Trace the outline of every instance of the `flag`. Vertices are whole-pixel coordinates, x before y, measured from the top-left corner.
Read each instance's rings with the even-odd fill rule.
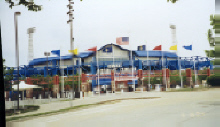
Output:
[[[60,58],[60,50],[52,50],[51,53],[55,55],[58,55]]]
[[[146,50],[146,46],[144,45],[140,45],[142,46],[138,46],[138,51],[145,51]]]
[[[190,46],[183,46],[184,49],[188,50],[192,50],[192,45],[188,45]]]
[[[170,49],[171,50],[177,50],[177,45],[173,45],[175,46],[171,46]]]
[[[112,52],[112,46],[108,47],[104,47],[103,49],[103,52],[110,53]]]
[[[160,46],[154,46],[156,47],[152,50],[161,50],[162,49],[162,45],[158,45]]]
[[[97,51],[97,46],[93,47],[87,50],[88,51]]]
[[[116,44],[121,45],[129,45],[129,37],[120,37],[116,38]]]
[[[77,48],[73,50],[68,50],[69,52],[75,54],[73,55],[78,55],[78,49]]]
[[[78,55],[78,49],[76,49],[78,48],[74,49],[74,51],[73,51],[75,55]]]

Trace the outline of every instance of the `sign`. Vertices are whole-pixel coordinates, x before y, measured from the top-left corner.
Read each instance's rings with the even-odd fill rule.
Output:
[[[121,65],[107,65],[107,68],[112,68],[117,67],[121,67]]]

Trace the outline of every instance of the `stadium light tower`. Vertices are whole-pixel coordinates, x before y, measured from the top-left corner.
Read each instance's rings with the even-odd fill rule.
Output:
[[[27,34],[29,34],[29,38],[28,49],[28,63],[32,60],[33,60],[34,55],[33,50],[33,34],[35,31],[35,27],[31,27],[33,28],[28,28],[27,30]]]
[[[176,32],[176,25],[171,24],[170,26],[171,30],[172,38],[172,45],[177,45]],[[183,89],[183,85],[181,73],[181,57],[179,57],[178,50],[174,51],[176,52],[178,59],[179,71],[179,75],[181,79],[181,86]]]
[[[176,26],[174,25],[170,25],[172,37],[172,45],[177,45],[176,34]]]

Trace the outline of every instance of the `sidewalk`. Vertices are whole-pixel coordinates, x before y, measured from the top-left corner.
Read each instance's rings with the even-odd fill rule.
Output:
[[[99,97],[99,94],[97,94],[92,97],[87,97],[80,99],[76,98],[75,100],[61,101],[52,102],[48,104],[41,104],[39,109],[36,111],[19,114],[18,115],[6,116],[6,119],[13,117],[16,117],[30,115],[41,113],[43,113],[60,110],[60,109],[64,109],[69,107],[83,105],[89,104],[93,104],[104,101],[110,100],[121,99],[131,98],[148,97],[161,97],[162,92],[144,92],[146,91],[138,93],[133,92],[115,93],[116,94],[108,93],[107,95],[105,94],[101,94]]]

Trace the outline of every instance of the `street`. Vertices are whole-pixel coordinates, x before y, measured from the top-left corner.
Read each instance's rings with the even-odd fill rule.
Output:
[[[118,100],[112,103],[95,106],[71,112],[62,113],[57,115],[53,115],[42,117],[36,117],[23,121],[22,120],[9,122],[6,123],[7,127],[14,127],[18,126],[27,127],[31,126],[32,127],[57,127],[61,126],[66,127],[70,127],[74,126],[79,127],[94,127],[92,126],[101,127],[110,127],[114,126],[116,127],[125,126],[131,127],[135,126],[142,127],[149,126],[156,127],[154,126],[173,127],[189,127],[193,126],[206,127],[217,127],[220,123],[219,119],[220,115],[220,88],[216,89],[209,89],[208,91],[188,92],[153,92],[135,93],[140,95],[144,97],[151,97],[153,96],[161,98],[149,99],[140,99]]]

